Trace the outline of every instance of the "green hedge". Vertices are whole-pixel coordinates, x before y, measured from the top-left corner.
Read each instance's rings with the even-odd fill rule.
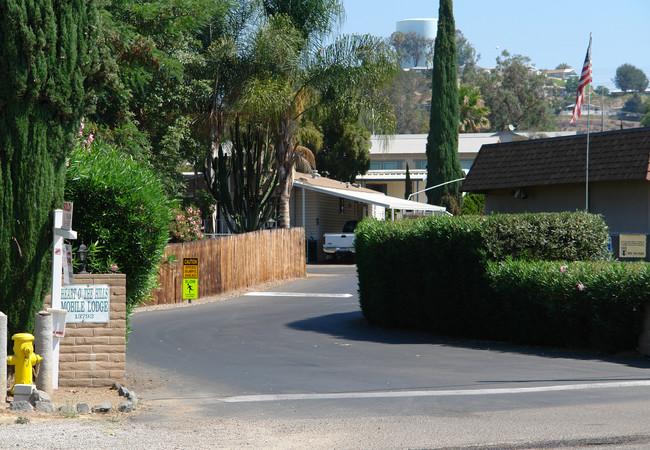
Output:
[[[465,320],[463,312],[469,308],[469,301],[487,287],[486,275],[486,261],[480,220],[462,217],[440,217],[394,222],[371,220],[363,220],[355,230],[355,242],[361,309],[370,322],[381,326],[402,327],[433,330],[437,332],[456,334],[457,329],[462,328]]]
[[[493,323],[493,332],[490,337],[528,344],[592,348],[609,352],[621,349],[636,348],[642,327],[644,306],[650,299],[650,266],[644,263],[598,262],[575,262],[567,263],[543,261],[504,261],[489,263],[490,293],[494,309],[499,312],[488,317]]]
[[[530,260],[601,260],[606,258],[607,254],[606,244],[608,236],[607,227],[601,216],[582,212],[566,212],[560,213],[516,214],[497,214],[484,217],[484,236],[486,249],[491,259],[502,260],[508,258]]]
[[[357,226],[355,243],[361,309],[369,322],[381,326],[420,329],[448,335],[504,340],[518,343],[572,347],[586,347],[607,351],[635,348],[642,321],[643,309],[650,292],[650,271],[647,264],[612,263],[606,251],[606,227],[600,217],[583,213],[532,215],[495,215],[487,217],[433,217],[411,221],[387,222],[364,220]],[[585,259],[581,262],[561,262],[564,260]]]
[[[127,311],[145,301],[157,284],[159,266],[169,239],[169,225],[172,210],[177,204],[166,195],[162,184],[150,168],[98,139],[88,148],[79,148],[70,156],[66,187],[66,199],[74,202],[73,228],[78,231],[77,247],[82,242],[87,246],[96,243],[100,246],[93,251],[91,266],[95,271],[111,271],[110,264],[117,264],[112,268],[126,275],[127,289]]]

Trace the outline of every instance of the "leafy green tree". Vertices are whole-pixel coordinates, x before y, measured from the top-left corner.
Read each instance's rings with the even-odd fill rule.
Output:
[[[336,105],[343,110],[360,110],[360,118],[378,131],[391,133],[394,128],[394,120],[387,99],[379,92],[396,71],[396,59],[394,53],[383,40],[369,36],[341,36],[328,46],[322,44],[340,18],[339,13],[340,2],[332,0],[308,0],[298,1],[278,0],[263,2],[268,16],[260,28],[246,35],[250,40],[240,53],[229,52],[232,67],[239,64],[242,70],[233,72],[237,76],[236,83],[224,84],[223,95],[214,96],[215,99],[229,99],[216,105],[211,116],[225,123],[232,111],[268,120],[272,134],[278,178],[278,225],[285,228],[290,226],[289,203],[295,165],[298,158],[296,136],[299,123],[307,112],[322,105]],[[295,19],[304,15],[308,6],[311,15],[305,20]]]
[[[304,119],[301,124],[296,135],[296,140],[299,145],[309,148],[314,154],[318,154],[323,146],[323,132],[320,126],[318,126],[312,121],[308,119]]]
[[[480,59],[480,55],[463,34],[461,30],[456,30],[456,39],[457,61],[457,67],[460,75],[466,69],[474,69]]]
[[[477,133],[483,130],[489,129],[490,125],[487,116],[490,112],[489,108],[485,107],[478,88],[474,88],[467,85],[461,84],[458,90],[459,96],[459,131],[467,133]]]
[[[483,194],[466,193],[463,197],[462,201],[461,214],[464,215],[483,215],[485,206],[485,198]]]
[[[305,42],[316,40],[329,35],[335,27],[341,25],[343,21],[344,13],[343,3],[339,0],[262,0],[263,7],[267,16],[271,17],[283,15],[291,19],[292,27],[298,30]]]
[[[72,150],[74,137],[78,132],[80,120],[101,80],[99,75],[105,54],[101,46],[102,39],[99,13],[95,1],[69,0],[36,0],[29,2],[17,0],[0,1],[0,46],[2,53],[0,97],[0,310],[8,314],[9,334],[32,329],[34,313],[42,307],[44,298],[50,289],[50,272],[52,212],[63,200],[66,155]]]
[[[648,86],[648,78],[642,70],[630,64],[626,63],[617,68],[614,80],[615,85],[624,92],[630,90],[630,91],[643,92]]]
[[[98,126],[104,139],[115,141],[126,152],[152,164],[160,175],[169,193],[179,193],[183,187],[179,169],[186,164],[202,166],[204,143],[193,132],[193,116],[208,104],[212,90],[212,76],[206,50],[212,42],[212,38],[225,27],[227,9],[231,2],[204,0],[161,0],[156,2],[132,0],[115,0],[107,8],[112,19],[107,27],[108,43],[118,63],[114,83],[99,96],[97,113],[90,117]]]
[[[608,96],[610,95],[610,91],[607,87],[600,85],[594,89],[594,91],[597,95]]]
[[[354,182],[357,175],[364,174],[370,169],[370,133],[358,123],[337,118],[333,118],[324,123],[324,141],[323,148],[316,155],[316,162],[319,170],[327,172],[329,177],[346,182]]]
[[[497,68],[490,73],[478,72],[474,73],[468,83],[479,87],[481,95],[490,111],[488,117],[493,131],[502,131],[512,125],[518,129],[524,129],[542,131],[549,131],[555,129],[555,121],[553,113],[553,105],[558,103],[554,95],[547,88],[549,81],[530,66],[530,58],[519,55],[511,55],[505,49],[497,60]]]
[[[564,96],[572,99],[573,102],[574,98],[576,95],[578,87],[580,83],[579,78],[577,77],[573,77],[568,79],[565,83],[565,85]]]
[[[429,65],[431,63],[434,40],[426,38],[412,31],[405,33],[397,31],[393,33],[389,39],[390,44],[394,47],[401,60],[399,64],[403,67],[421,67]]]
[[[440,0],[437,35],[435,45],[432,79],[432,93],[430,123],[430,128],[426,146],[427,162],[427,188],[435,186],[462,177],[463,173],[460,166],[458,151],[458,130],[459,126],[458,103],[456,43],[455,38],[455,25],[451,0]],[[426,192],[429,204],[441,204],[444,198],[446,206],[454,203],[459,204],[460,190],[459,183],[452,183]]]
[[[636,92],[631,98],[626,101],[622,109],[623,111],[632,113],[637,114],[643,113],[644,108],[642,99]]]
[[[410,196],[413,192],[413,184],[411,179],[409,167],[408,162],[406,165],[405,190],[404,198],[408,200]]]
[[[396,130],[398,134],[418,134],[428,132],[428,113],[424,106],[425,102],[430,98],[431,92],[431,85],[426,76],[419,72],[401,70],[390,86],[386,91],[386,93],[392,105],[396,121]]]
[[[646,127],[650,127],[650,99],[647,99],[644,103],[644,112],[640,120],[642,126]]]

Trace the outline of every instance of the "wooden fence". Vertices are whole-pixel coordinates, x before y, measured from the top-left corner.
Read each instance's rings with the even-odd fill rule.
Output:
[[[198,292],[199,298],[257,285],[270,281],[306,277],[305,233],[303,228],[267,230],[184,243],[169,244],[165,256],[175,255],[176,262],[173,266],[168,264],[161,266],[159,280],[161,288],[155,291],[150,305],[182,302],[183,258],[198,258]]]

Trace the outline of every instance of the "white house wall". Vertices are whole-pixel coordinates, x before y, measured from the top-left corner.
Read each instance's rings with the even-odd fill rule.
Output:
[[[326,233],[340,233],[344,224],[347,220],[360,220],[367,215],[371,214],[371,206],[356,201],[345,199],[305,189],[305,234],[307,239],[312,238],[317,240],[318,250],[318,261],[326,258],[322,250],[322,236]],[[290,214],[292,227],[302,227],[302,188],[294,187],[292,193]],[[340,213],[340,201],[343,201],[343,213]]]
[[[319,198],[318,193],[310,190],[304,190],[305,198],[305,235],[307,239],[319,239],[321,235],[318,218]],[[303,227],[302,216],[302,203],[303,189],[299,188],[294,188],[292,192],[291,207],[291,227]]]

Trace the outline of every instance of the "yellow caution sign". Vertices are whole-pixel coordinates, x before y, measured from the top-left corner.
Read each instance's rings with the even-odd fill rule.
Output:
[[[182,292],[184,300],[189,300],[198,299],[198,265],[199,261],[198,258],[183,258],[183,271]]]

